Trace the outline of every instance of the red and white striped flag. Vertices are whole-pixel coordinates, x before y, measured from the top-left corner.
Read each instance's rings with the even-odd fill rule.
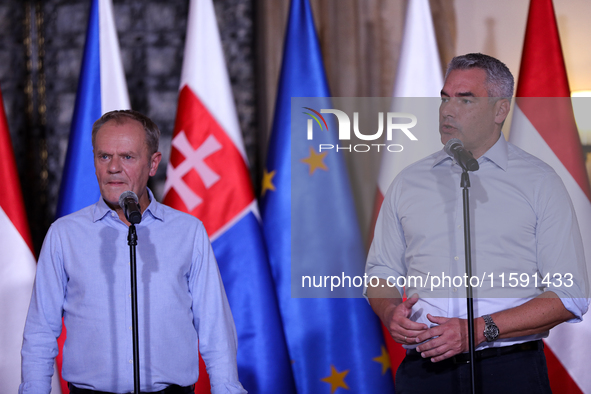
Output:
[[[0,195],[0,315],[1,322],[0,327],[0,393],[17,393],[20,382],[21,358],[20,353],[23,337],[24,326],[30,300],[36,265],[32,249],[32,244],[13,151],[1,94],[0,92],[0,184],[2,188]]]
[[[393,93],[394,100],[392,112],[405,112],[409,105],[413,107],[411,111],[421,120],[421,133],[416,135],[418,141],[410,141],[401,132],[393,135],[392,143],[404,145],[404,150],[398,153],[384,152],[382,158],[378,181],[373,221],[372,231],[385,195],[388,188],[397,174],[407,166],[442,148],[438,127],[438,110],[431,105],[437,103],[432,99],[425,99],[419,103],[418,99],[410,100],[396,100],[396,98],[424,98],[439,97],[443,82],[442,72],[430,8],[428,0],[411,0],[408,4],[406,19],[398,66]],[[405,356],[405,350],[393,340],[387,330],[383,326],[386,342],[391,360],[392,372],[395,376],[397,367]]]
[[[584,163],[581,145],[574,118],[567,75],[562,53],[558,29],[551,0],[531,0],[525,38],[510,137],[511,142],[548,163],[561,177],[569,193],[575,209],[584,245],[587,268],[589,271],[591,260],[591,193]],[[566,392],[570,393],[591,392],[591,378],[587,362],[591,353],[591,320],[587,315],[582,323],[574,324],[564,323],[550,331],[550,336],[546,340],[546,351],[551,385],[554,392]]]

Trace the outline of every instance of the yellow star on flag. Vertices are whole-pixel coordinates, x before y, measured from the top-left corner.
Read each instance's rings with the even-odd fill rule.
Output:
[[[381,345],[381,355],[372,359],[372,360],[381,364],[382,366],[382,374],[383,376],[390,367],[391,369],[391,363],[389,355],[385,347]]]
[[[326,156],[328,152],[316,153],[312,147],[309,148],[310,156],[300,160],[310,166],[309,171],[309,175],[312,175],[316,169],[321,169],[327,171],[329,170],[323,161],[324,157]]]
[[[276,190],[275,186],[272,181],[273,181],[273,177],[275,176],[276,172],[275,170],[268,172],[265,168],[264,171],[262,183],[262,187],[261,196],[264,196],[267,190],[275,191]]]
[[[332,364],[331,366],[331,375],[320,380],[327,383],[331,384],[331,394],[333,394],[339,387],[348,390],[350,389],[344,381],[345,376],[349,373],[349,369],[342,372],[338,372]]]

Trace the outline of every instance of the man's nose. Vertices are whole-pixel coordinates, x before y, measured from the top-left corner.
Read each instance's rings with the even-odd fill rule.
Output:
[[[116,156],[115,155],[109,163],[108,167],[108,171],[111,173],[117,173],[121,171],[121,159]]]
[[[450,99],[446,101],[442,101],[440,107],[440,113],[442,117],[455,117],[455,116],[457,112],[457,106],[454,102],[453,99]]]

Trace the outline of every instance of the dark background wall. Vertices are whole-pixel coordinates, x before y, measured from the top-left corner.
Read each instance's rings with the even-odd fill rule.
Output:
[[[76,94],[90,4],[90,0],[49,0],[41,1],[3,0],[0,5],[0,82],[20,178],[35,248],[39,250],[46,230],[54,218]],[[164,180],[176,110],[188,10],[188,0],[113,0],[114,13],[132,108],[146,114],[158,124],[162,132],[160,148],[165,160],[158,173],[152,180],[151,186],[159,199]],[[239,118],[255,184],[260,162],[257,152],[253,36],[253,0],[214,0],[215,9]]]

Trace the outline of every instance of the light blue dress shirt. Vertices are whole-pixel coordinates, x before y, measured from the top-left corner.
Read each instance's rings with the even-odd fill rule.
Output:
[[[490,314],[520,305],[545,291],[554,291],[561,299],[565,307],[577,317],[571,321],[580,321],[588,306],[588,284],[581,237],[571,201],[561,180],[550,166],[506,141],[502,134],[497,143],[478,160],[481,169],[470,174],[470,197],[472,264],[474,295],[475,317]],[[407,296],[418,293],[420,298],[413,308],[412,320],[432,326],[426,315],[466,318],[466,280],[461,279],[465,273],[463,199],[460,184],[461,167],[442,150],[407,167],[395,179],[386,194],[376,225],[374,238],[366,264],[366,274],[397,283],[401,295],[405,279]],[[517,338],[500,339],[492,343],[483,342],[479,348],[508,345],[547,337],[547,333]]]
[[[22,382],[18,393],[50,393],[55,358],[58,352],[56,339],[62,330],[62,315],[67,329],[67,337],[63,351],[63,378],[78,387],[119,393],[134,392],[130,271],[130,254],[127,242],[128,228],[101,198],[99,202],[55,221],[47,233],[39,259],[35,283],[25,328],[22,352]],[[158,203],[149,191],[151,202],[143,214],[141,223],[136,225],[138,238],[137,253],[138,311],[141,391],[159,391],[171,384],[188,386],[198,381],[198,349],[206,364],[214,393],[245,393],[237,377],[236,355],[237,341],[233,319],[210,243],[202,223],[194,217]]]

